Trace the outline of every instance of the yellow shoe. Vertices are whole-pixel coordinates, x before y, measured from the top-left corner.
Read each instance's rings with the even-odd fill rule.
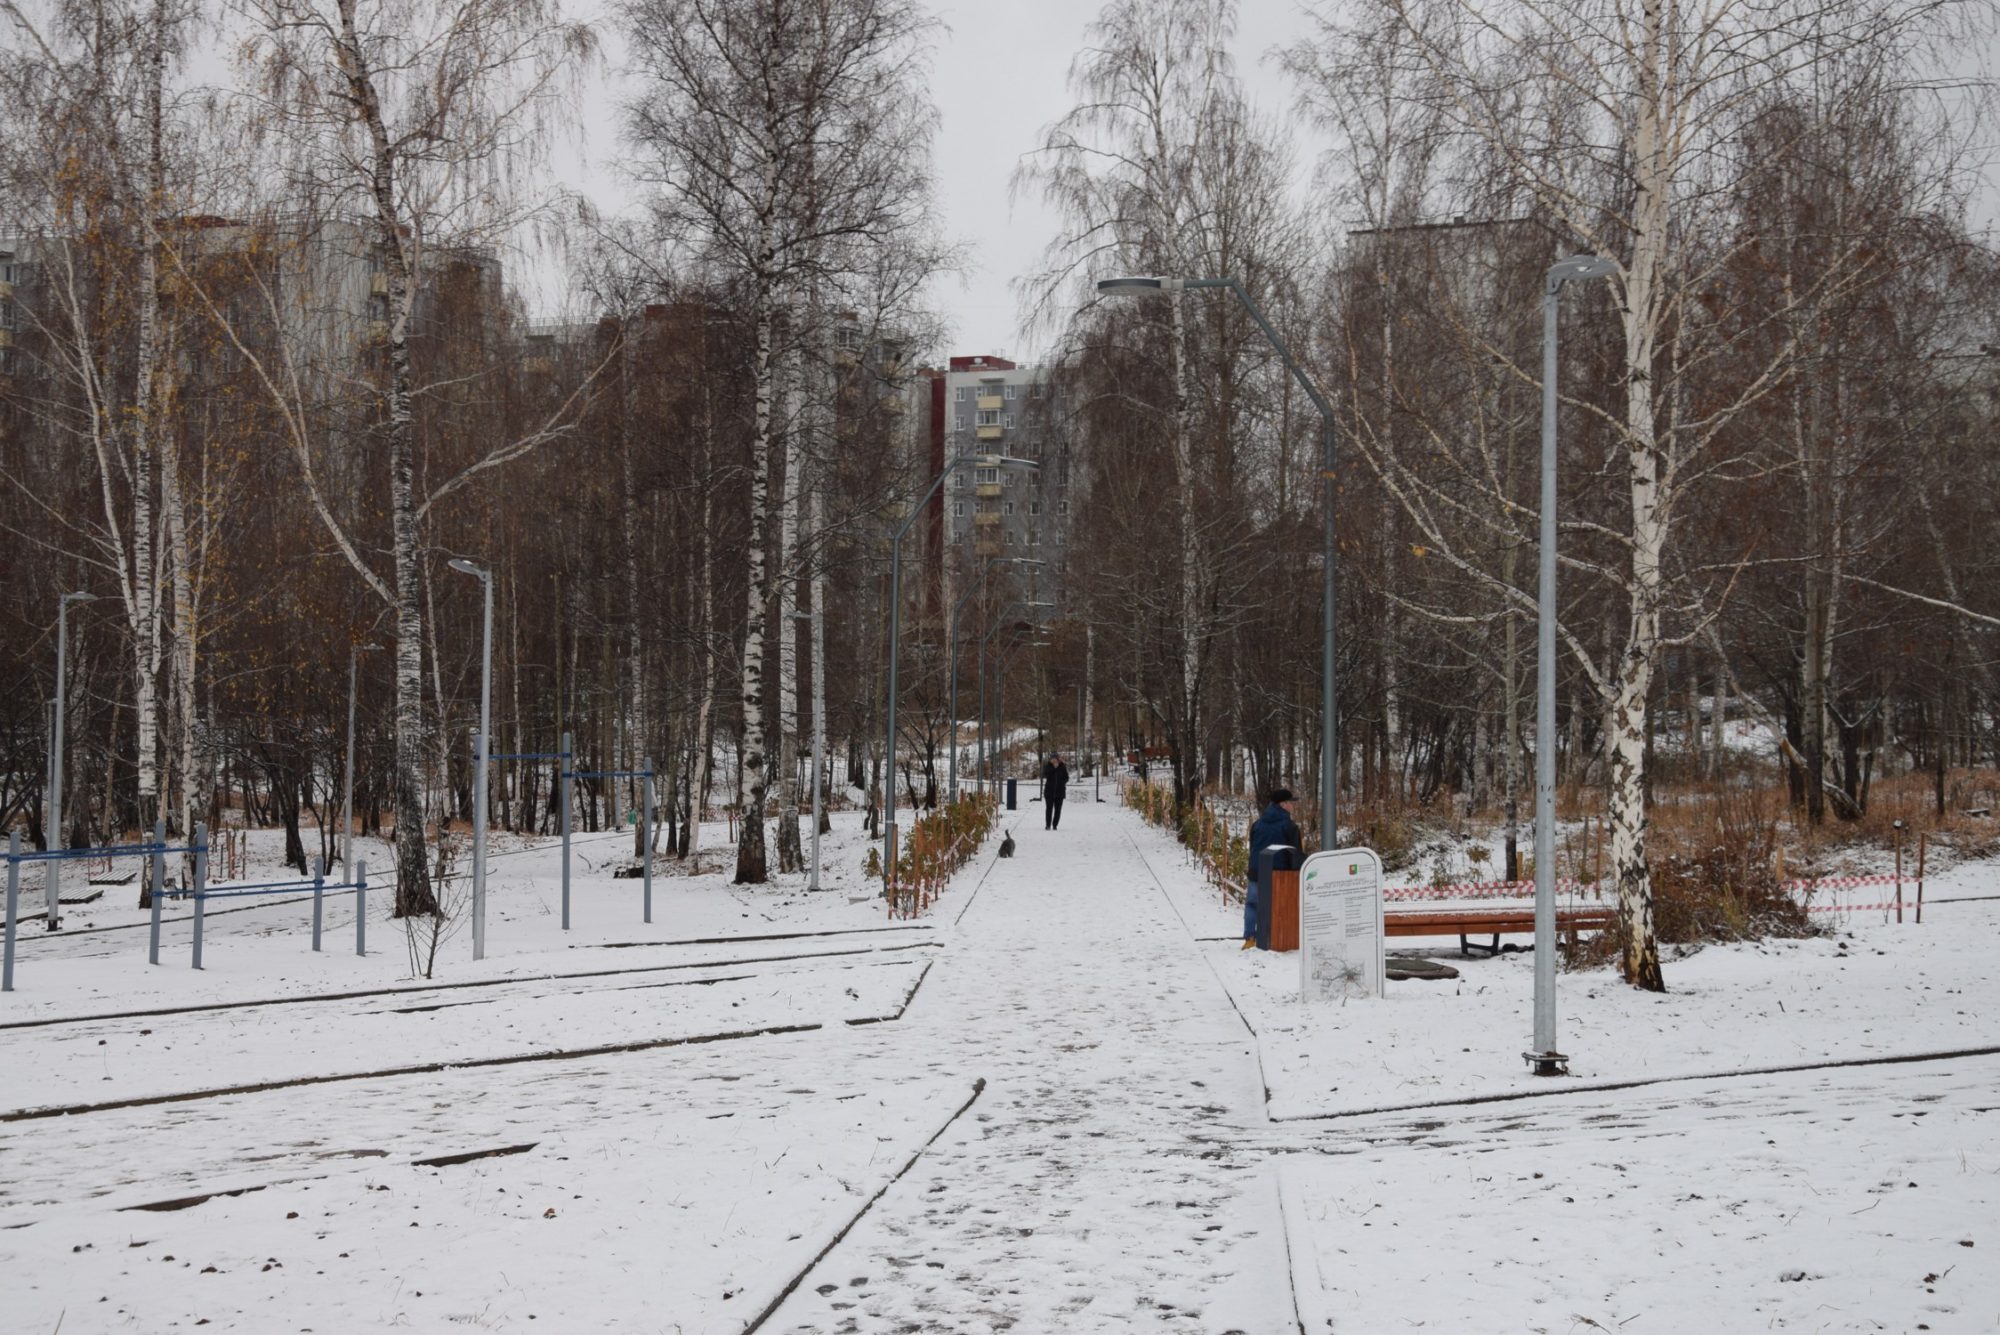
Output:
[[[1255,948],[1256,942],[1255,937],[1249,937],[1244,940],[1241,950],[1249,950]]]

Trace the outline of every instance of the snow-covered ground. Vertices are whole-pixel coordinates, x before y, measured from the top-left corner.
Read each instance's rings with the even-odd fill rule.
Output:
[[[17,992],[0,999],[0,1253],[6,1332],[370,1330],[781,1332],[1584,1330],[1988,1330],[2000,1325],[2000,1270],[1976,1258],[2000,1244],[1994,1054],[1745,1075],[1744,1071],[1997,1048],[1994,867],[1967,863],[1932,881],[1924,925],[1847,921],[1839,938],[1703,951],[1667,965],[1672,994],[1641,997],[1598,972],[1562,976],[1562,1035],[1577,1074],[1543,1081],[1525,1073],[1530,957],[1462,961],[1456,983],[1393,982],[1388,1000],[1304,1012],[1294,998],[1297,958],[1236,950],[1240,913],[1206,888],[1168,837],[1075,786],[1061,832],[1015,812],[1016,858],[984,851],[921,922],[891,922],[865,879],[859,815],[837,814],[825,894],[661,873],[650,927],[605,847],[574,877],[574,932],[559,930],[552,847],[493,859],[488,961],[474,966],[463,934],[446,943],[435,980],[413,977],[397,926],[372,922],[369,958],[352,956],[351,918],[329,916],[326,954],[310,953],[302,904],[210,917],[205,970],[187,968],[187,923],[172,925],[164,965],[149,969],[136,913],[107,903],[92,932],[23,933]]]

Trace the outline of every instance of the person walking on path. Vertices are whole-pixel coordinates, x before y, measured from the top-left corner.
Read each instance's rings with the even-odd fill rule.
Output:
[[[1257,944],[1257,927],[1260,890],[1257,880],[1261,870],[1261,855],[1264,849],[1271,847],[1301,848],[1299,831],[1292,816],[1296,800],[1289,789],[1280,786],[1270,794],[1265,811],[1252,826],[1249,839],[1249,861],[1246,882],[1243,949],[1251,949]]]
[[[1054,830],[1059,828],[1069,777],[1069,772],[1060,754],[1053,754],[1045,765],[1043,773],[1043,797],[1045,809],[1045,829]]]

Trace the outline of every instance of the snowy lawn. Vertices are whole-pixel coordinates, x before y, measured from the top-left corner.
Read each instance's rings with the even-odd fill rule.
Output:
[[[671,1049],[591,1064],[459,1073],[442,1086],[454,1108],[444,1128],[425,1110],[440,1088],[349,1085],[239,1097],[222,1103],[93,1115],[89,1126],[42,1131],[52,1144],[108,1150],[122,1133],[138,1179],[98,1199],[0,1208],[9,1289],[5,1329],[27,1333],[211,1329],[342,1332],[366,1329],[739,1332],[970,1095],[967,1084],[939,1076],[828,1090],[799,1084],[800,1062],[782,1061],[783,1078],[746,1069],[733,1052]],[[414,1159],[533,1144],[523,1152],[448,1166],[423,1166]],[[131,1206],[240,1187],[248,1190],[162,1213]],[[257,1145],[219,1156],[212,1146],[224,1135]]]
[[[1499,1330],[1534,1332],[1835,1331],[1990,1331],[2000,1327],[2000,1269],[1988,1254],[2000,1244],[2000,1147],[1993,1093],[2000,1057],[1896,1067],[1804,1073],[1677,1086],[1669,1100],[1635,1090],[1453,1111],[1439,1118],[1375,1117],[1329,1124],[1327,1134],[1281,1162],[1301,1305],[1308,1331]]]
[[[432,981],[443,983],[627,967],[646,961],[632,947],[717,939],[895,928],[887,919],[877,883],[860,873],[867,844],[860,814],[842,812],[823,841],[823,891],[807,894],[805,874],[774,875],[771,885],[752,890],[731,885],[727,869],[689,877],[670,859],[656,858],[653,923],[642,921],[642,882],[611,875],[630,858],[630,832],[577,837],[572,864],[572,931],[561,929],[560,840],[523,840],[496,831],[489,861],[487,960],[473,963],[464,888],[438,953]],[[0,1026],[20,1020],[382,988],[424,981],[412,962],[405,925],[391,918],[392,893],[371,874],[366,958],[356,957],[352,892],[326,896],[322,954],[310,951],[311,898],[219,899],[208,904],[202,972],[191,970],[192,908],[182,899],[164,905],[160,967],[147,965],[147,915],[136,909],[133,887],[114,887],[95,905],[67,910],[62,931],[45,934],[38,919],[24,919],[19,936],[15,993],[0,996]],[[252,831],[248,880],[284,880],[281,833]],[[357,840],[356,858],[384,868],[393,862],[386,843]],[[723,825],[705,828],[705,866],[722,864]],[[39,887],[23,894],[24,908],[41,904]]]
[[[1570,1083],[1599,1084],[2000,1044],[2000,903],[1963,897],[2000,893],[2000,869],[1990,862],[1964,864],[1930,878],[1924,924],[1879,913],[1851,915],[1828,937],[1706,948],[1664,964],[1669,993],[1657,996],[1627,988],[1606,968],[1561,974],[1558,983],[1559,1047],[1572,1057]],[[1425,953],[1460,970],[1457,981],[1390,981],[1385,1001],[1307,1008],[1299,1002],[1299,956],[1240,950],[1241,911],[1203,887],[1170,837],[1150,828],[1135,831],[1197,936],[1237,938],[1205,942],[1211,963],[1257,1035],[1275,1120],[1522,1092],[1540,1084],[1519,1056],[1532,1045],[1533,953],[1462,959],[1454,936]],[[1392,949],[1412,952],[1426,943],[1398,937]]]

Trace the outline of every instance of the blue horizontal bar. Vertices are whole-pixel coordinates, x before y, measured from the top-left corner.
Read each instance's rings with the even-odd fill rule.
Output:
[[[240,887],[231,887],[221,890],[204,889],[198,893],[201,899],[223,898],[292,892],[308,893],[314,888],[309,882],[302,885],[294,883],[282,886],[244,888]],[[352,890],[357,887],[352,883],[336,884],[328,883],[321,888],[328,892]],[[177,893],[176,897],[194,897],[195,892],[183,891]]]
[[[102,858],[149,856],[156,854],[207,853],[206,846],[177,847],[164,845],[143,844],[82,849],[69,849],[27,852],[16,855],[0,851],[0,858],[20,862],[45,862]]]
[[[280,889],[296,889],[311,890],[314,884],[311,880],[260,883],[222,884],[204,888],[204,893],[217,893],[239,891],[260,891]],[[328,882],[325,888],[332,888]]]

